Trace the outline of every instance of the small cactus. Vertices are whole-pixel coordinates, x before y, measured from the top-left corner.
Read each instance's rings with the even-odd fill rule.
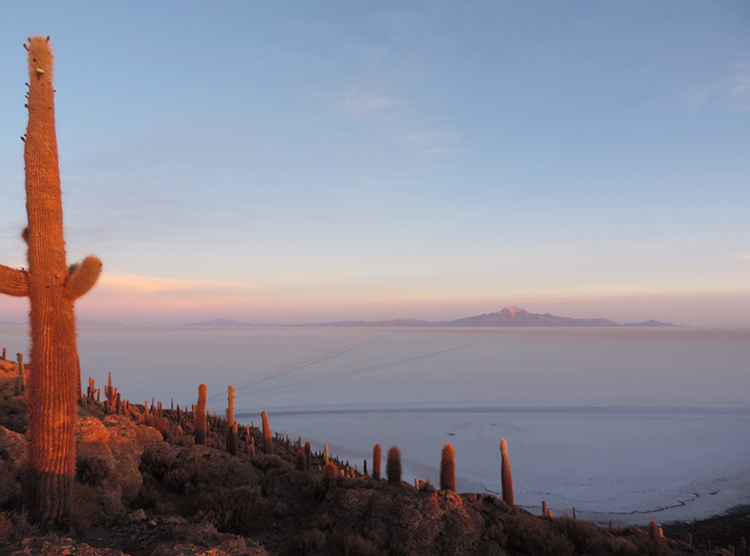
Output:
[[[513,486],[511,470],[508,454],[507,443],[505,439],[501,439],[500,445],[501,457],[501,472],[502,494],[503,501],[509,505],[514,507],[514,501]]]
[[[335,481],[339,473],[337,467],[334,463],[329,461],[325,466],[323,476],[324,480],[330,484],[331,482]]]
[[[328,444],[324,444],[324,465],[328,464],[329,462],[328,448]]]
[[[375,480],[379,480],[381,476],[381,458],[382,460],[381,451],[381,447],[379,444],[375,444],[373,451],[373,477]]]
[[[401,482],[402,471],[400,450],[396,446],[392,446],[389,450],[387,456],[387,462],[386,466],[387,478],[388,483],[392,485],[399,485]]]
[[[455,454],[453,446],[450,444],[446,444],[442,450],[440,470],[440,490],[445,490],[456,491],[455,458]]]
[[[19,396],[26,390],[25,371],[23,353],[18,352],[17,356],[17,365],[18,371],[17,376],[15,380],[14,387],[14,395]]]
[[[305,444],[304,448],[305,464],[305,470],[310,470],[312,462],[312,454],[311,445],[309,441],[308,440]]]
[[[272,433],[269,422],[268,416],[266,410],[261,413],[264,438],[264,450],[266,454],[273,454],[273,448]]]
[[[652,538],[659,538],[659,528],[657,524],[653,519],[649,523],[649,536]]]
[[[194,419],[194,424],[195,444],[206,444],[207,426],[206,412],[207,394],[207,386],[204,384],[199,384],[199,396],[197,405],[195,406]]]
[[[546,501],[542,501],[542,517],[547,517],[547,513],[548,508],[547,503]]]

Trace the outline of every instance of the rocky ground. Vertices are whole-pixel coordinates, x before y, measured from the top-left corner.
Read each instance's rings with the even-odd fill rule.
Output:
[[[89,399],[82,403],[77,428],[77,469],[69,531],[41,536],[22,509],[21,475],[25,464],[25,395],[14,395],[13,380],[18,369],[13,362],[0,362],[0,555],[84,556],[293,555],[315,554],[338,555],[612,555],[731,554],[741,554],[742,538],[749,538],[747,509],[740,509],[731,517],[666,527],[664,537],[635,528],[600,528],[568,517],[540,518],[489,495],[465,494],[436,490],[430,485],[389,484],[358,473],[342,461],[324,471],[323,454],[312,454],[308,468],[298,457],[299,443],[276,434],[271,455],[262,451],[262,432],[255,428],[239,429],[238,456],[226,452],[226,421],[213,415],[206,445],[194,444],[192,414],[181,411],[121,403],[119,407]]]

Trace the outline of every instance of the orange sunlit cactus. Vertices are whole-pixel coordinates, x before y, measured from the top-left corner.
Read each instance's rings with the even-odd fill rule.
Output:
[[[45,528],[64,526],[69,518],[71,490],[75,473],[75,438],[74,433],[80,384],[74,310],[74,302],[93,287],[101,273],[101,261],[94,256],[87,257],[82,263],[68,267],[63,234],[63,220],[55,122],[53,75],[53,57],[48,37],[31,37],[25,47],[28,52],[29,76],[27,103],[29,117],[24,149],[28,226],[22,235],[27,245],[28,271],[14,269],[0,265],[0,293],[30,297],[31,371],[28,378],[28,429],[27,438],[29,471],[24,489],[25,503],[32,518]]]

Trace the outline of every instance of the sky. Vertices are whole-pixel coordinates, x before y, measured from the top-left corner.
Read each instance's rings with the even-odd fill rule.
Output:
[[[14,2],[0,0],[0,199],[0,264],[26,267],[21,231],[26,224],[22,135],[25,131],[26,36],[50,34],[55,56],[56,110],[68,258],[70,263],[96,253],[105,265],[99,285],[75,305],[81,319],[138,324],[185,323],[224,317],[260,324],[407,318],[444,320],[497,311],[508,305],[573,317],[605,317],[621,322],[655,319],[693,325],[750,324],[750,5],[747,1],[513,2],[508,1],[318,2]],[[29,301],[1,296],[0,321],[24,321]]]

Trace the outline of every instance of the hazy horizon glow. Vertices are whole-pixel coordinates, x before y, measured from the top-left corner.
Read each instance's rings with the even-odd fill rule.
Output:
[[[5,123],[0,141],[0,192],[4,201],[0,232],[0,263],[18,267],[26,265],[20,232],[26,224],[22,142],[17,138],[25,132],[26,35],[51,35],[56,57],[56,108],[69,262],[95,252],[104,262],[103,281],[76,306],[80,318],[112,322],[168,324],[226,317],[260,324],[408,318],[445,320],[496,311],[507,305],[572,317],[606,317],[621,323],[654,319],[690,325],[750,324],[750,11],[748,2],[690,2],[555,5],[544,2],[384,2],[367,6],[335,1],[323,5],[183,2],[179,9],[141,1],[115,5],[86,1],[64,6],[48,1],[0,6],[0,71],[8,85],[0,90]],[[28,302],[1,296],[0,321],[24,320]]]

